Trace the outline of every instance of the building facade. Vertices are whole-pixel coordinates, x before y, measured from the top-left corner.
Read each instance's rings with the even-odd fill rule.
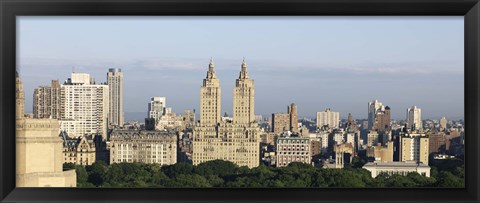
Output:
[[[51,86],[43,86],[39,87],[34,90],[33,111],[33,118],[45,118],[60,119],[60,111],[61,103],[60,99],[61,93],[60,85],[58,80],[52,80]]]
[[[405,176],[409,173],[415,172],[421,175],[426,177],[430,177],[430,167],[426,164],[422,163],[410,162],[395,162],[377,163],[373,163],[371,162],[364,165],[363,168],[371,172],[372,179],[381,174],[386,174],[390,175],[397,174]]]
[[[276,143],[276,167],[284,167],[293,162],[298,162],[310,164],[311,162],[311,152],[310,148],[311,146],[309,138],[295,137],[287,136],[282,137],[278,137]]]
[[[289,130],[290,126],[290,116],[289,114],[281,113],[275,113],[273,114],[272,115],[272,129],[275,134],[280,134],[284,132]]]
[[[82,136],[78,138],[74,139],[70,139],[63,135],[64,142],[63,143],[63,151],[64,159],[63,163],[73,163],[77,165],[92,165],[96,160],[96,149],[94,141],[92,136]]]
[[[329,108],[328,107],[325,111],[321,112],[317,112],[316,119],[317,117],[317,128],[320,128],[324,126],[329,126],[329,128],[339,128],[340,118],[339,112],[334,112]]]
[[[67,132],[69,137],[79,137],[84,135],[101,134],[104,140],[106,139],[107,131],[107,124],[109,108],[109,89],[107,84],[95,84],[88,73],[72,73],[70,78],[61,86],[61,99],[60,120],[61,130]]]
[[[109,104],[108,123],[110,127],[122,127],[124,123],[123,99],[123,72],[118,68],[110,68],[107,74],[107,82],[109,89]]]
[[[428,165],[429,157],[429,137],[422,133],[400,133],[400,149],[399,151],[400,161],[414,161]]]
[[[385,108],[382,103],[377,100],[374,100],[368,103],[368,129],[370,130],[374,127],[375,119],[376,116],[378,111],[385,111]]]
[[[407,109],[407,128],[413,130],[419,130],[423,128],[423,126],[421,116],[421,109],[415,106],[413,106]]]
[[[193,136],[193,152],[192,161],[195,166],[204,162],[218,159],[230,161],[240,166],[257,167],[260,163],[260,150],[261,132],[259,126],[255,121],[254,112],[254,81],[250,79],[247,69],[247,65],[244,59],[239,76],[236,82],[233,91],[233,120],[221,121],[221,92],[219,82],[215,75],[213,60],[211,60],[209,66],[207,77],[203,80],[203,84],[200,90],[200,123],[194,127]]]
[[[177,136],[175,133],[166,131],[150,131],[128,130],[116,130],[118,129],[112,131],[110,139],[110,164],[115,163],[120,163],[124,162],[131,163],[135,162],[148,163],[157,163],[161,165],[169,165],[177,163]]]

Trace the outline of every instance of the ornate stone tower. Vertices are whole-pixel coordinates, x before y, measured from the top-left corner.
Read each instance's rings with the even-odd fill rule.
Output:
[[[20,119],[24,118],[24,92],[22,83],[19,77],[18,72],[16,72],[16,119]]]
[[[63,171],[63,166],[62,141],[59,136],[59,122],[55,119],[33,119],[24,117],[24,94],[22,84],[17,72],[16,77],[16,136],[16,187],[76,187],[76,174],[75,169],[67,171]]]
[[[254,122],[254,81],[250,79],[247,70],[247,65],[244,58],[242,63],[239,77],[236,81],[236,85],[233,90],[233,120],[235,124],[249,124]]]
[[[209,69],[206,77],[203,81],[203,84],[200,91],[200,121],[202,125],[217,125],[221,120],[221,90],[220,85],[215,73],[213,59],[211,59],[209,65]]]

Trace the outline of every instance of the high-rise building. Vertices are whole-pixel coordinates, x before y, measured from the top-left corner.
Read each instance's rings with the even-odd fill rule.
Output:
[[[298,112],[297,105],[294,103],[293,103],[288,106],[288,113],[290,118],[289,123],[290,128],[288,129],[292,132],[298,132]]]
[[[76,174],[75,170],[63,171],[62,139],[58,136],[60,130],[58,120],[45,118],[43,119],[28,118],[24,117],[24,93],[22,83],[17,72],[16,77],[16,166],[16,187],[76,187]]]
[[[385,108],[382,103],[377,100],[374,100],[368,103],[368,128],[369,130],[373,128],[374,127],[375,119],[376,116],[378,111],[385,111]]]
[[[423,125],[422,127],[421,110],[421,109],[415,106],[411,106],[413,107],[407,108],[407,128],[411,129],[412,130],[417,130],[422,129]]]
[[[109,89],[107,84],[95,84],[88,74],[84,73],[72,73],[70,78],[61,86],[61,99],[60,120],[61,130],[66,132],[69,137],[79,137],[84,135],[99,134],[105,139],[107,135],[107,126],[109,98]]]
[[[110,68],[107,74],[107,82],[109,89],[109,106],[108,123],[110,127],[122,127],[124,123],[123,99],[123,74],[120,68]]]
[[[166,106],[166,98],[164,97],[152,97],[150,102],[148,105],[148,118],[151,118],[156,120],[159,119],[164,114]]]
[[[429,151],[429,137],[424,134],[418,133],[403,133],[403,131],[400,135],[400,161],[414,161],[423,163],[428,165]]]
[[[34,90],[33,111],[33,118],[47,118],[58,119],[60,118],[61,96],[61,89],[58,80],[52,80],[51,86],[43,86],[39,87]]]
[[[203,81],[203,84],[200,90],[200,123],[195,126],[193,133],[193,154],[192,159],[194,166],[203,162],[217,159],[228,160],[240,166],[257,167],[260,162],[260,129],[258,125],[254,120],[254,82],[249,77],[245,60],[242,63],[239,77],[233,90],[233,121],[225,120],[221,121],[221,94],[219,82],[215,74],[213,61],[211,59],[207,76]]]
[[[385,110],[377,111],[375,115],[373,127],[372,129],[379,131],[380,133],[384,133],[390,131],[391,129],[391,117],[390,108],[391,107],[387,106],[383,109]]]
[[[446,118],[444,117],[442,117],[439,122],[440,127],[440,131],[445,131],[443,130],[447,129],[447,122],[448,122]]]
[[[272,129],[275,134],[280,134],[284,132],[284,131],[288,131],[290,127],[290,116],[289,114],[281,113],[274,113],[276,114],[272,114]]]
[[[329,108],[328,108],[323,112],[317,112],[317,127],[320,128],[327,125],[331,128],[337,128],[339,127],[340,119],[339,112],[334,112]]]

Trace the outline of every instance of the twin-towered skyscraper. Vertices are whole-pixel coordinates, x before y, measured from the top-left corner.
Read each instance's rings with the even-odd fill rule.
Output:
[[[247,69],[247,65],[244,59],[241,65],[241,71],[233,89],[233,121],[221,121],[221,88],[215,72],[213,60],[210,60],[209,68],[207,74],[200,89],[200,123],[195,126],[193,133],[193,165],[212,160],[219,159],[231,161],[241,166],[255,167],[259,165],[259,153],[260,131],[258,125],[255,121],[254,110],[254,82],[249,76]]]

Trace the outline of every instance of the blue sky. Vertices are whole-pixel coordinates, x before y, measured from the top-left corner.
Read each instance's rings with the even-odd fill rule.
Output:
[[[344,118],[351,112],[354,118],[367,118],[367,102],[377,99],[392,108],[392,118],[405,120],[406,108],[415,105],[422,109],[423,118],[462,118],[464,114],[464,26],[463,16],[453,17],[318,17],[18,17],[17,65],[25,87],[27,113],[32,111],[33,89],[41,85],[49,85],[52,79],[67,80],[74,66],[76,72],[86,72],[95,77],[97,82],[105,82],[108,68],[119,67],[124,73],[124,91],[125,111],[129,120],[129,112],[146,112],[149,98],[153,96],[167,96],[167,105],[180,114],[185,109],[199,109],[199,89],[207,70],[210,57],[214,58],[216,71],[222,87],[222,111],[232,112],[232,88],[240,70],[242,58],[246,57],[249,72],[256,84],[255,113],[264,115],[287,111],[287,105],[293,102],[297,104],[300,116],[314,117],[315,113],[330,107]]]

